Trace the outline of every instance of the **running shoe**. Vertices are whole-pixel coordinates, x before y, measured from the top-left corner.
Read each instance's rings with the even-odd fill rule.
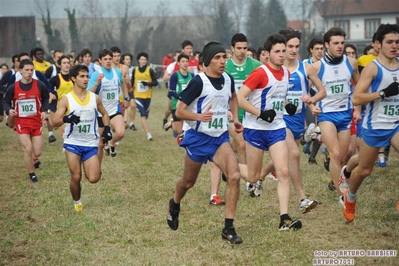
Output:
[[[41,163],[39,159],[36,157],[34,159],[34,167],[35,169],[39,168]]]
[[[315,158],[313,158],[309,157],[308,164],[315,165],[317,165],[317,162]]]
[[[38,179],[36,175],[32,175],[34,176],[30,176],[30,181],[31,179],[32,183],[34,183],[38,182]]]
[[[307,155],[310,155],[311,153],[310,148],[306,143],[303,148],[303,153]]]
[[[386,163],[385,156],[383,152],[379,152],[378,157],[377,165],[380,167],[386,167],[387,164]]]
[[[336,189],[335,185],[332,180],[328,183],[328,189],[331,191],[335,191]]]
[[[300,220],[296,220],[289,219],[287,220],[281,221],[279,227],[279,231],[287,231],[291,229],[296,230],[298,230],[302,228],[302,222]]]
[[[115,158],[117,155],[116,151],[116,147],[114,146],[109,147],[112,149],[110,149],[111,151],[111,157]]]
[[[311,123],[306,130],[303,136],[303,137],[305,141],[306,142],[310,142],[312,140],[312,136],[311,135],[314,131],[314,130],[316,127],[317,126],[313,123]]]
[[[165,123],[163,128],[166,132],[167,131],[172,127],[173,120],[171,120],[166,123]]]
[[[232,245],[239,244],[243,243],[243,239],[239,236],[236,233],[234,227],[232,227],[228,229],[223,229],[221,235],[223,240],[227,240]]]
[[[130,130],[136,131],[137,129],[133,123],[131,123],[129,127]]]
[[[344,170],[345,170],[347,166],[346,165],[342,167],[338,183],[339,188],[342,193],[345,192],[343,191],[349,187],[350,178],[346,178],[346,176],[344,174]]]
[[[274,172],[270,172],[266,177],[271,179],[275,181],[278,181],[278,179],[275,172],[273,171]]]
[[[77,203],[79,204],[74,204],[74,207],[77,212],[82,212],[83,207],[82,204],[83,203]]]
[[[104,146],[105,155],[108,156],[110,155],[110,148],[109,144],[108,144]]]
[[[48,138],[49,143],[55,142],[56,141],[56,137],[53,135],[49,136],[49,140]]]
[[[302,214],[309,212],[309,211],[317,206],[318,202],[315,200],[311,200],[307,198],[305,198],[300,202],[299,207]]]
[[[179,225],[179,214],[180,210],[173,210],[171,206],[172,206],[172,204],[173,198],[171,198],[169,202],[169,211],[167,217],[167,222],[171,230],[177,230]]]
[[[262,193],[263,189],[262,183],[264,182],[262,180],[258,180],[255,184],[255,189],[253,191],[253,195],[256,197],[260,197]]]
[[[353,221],[355,218],[355,209],[356,201],[354,202],[353,203],[348,201],[347,198],[348,189],[345,189],[344,193],[343,194],[343,198],[344,202],[343,207],[343,213],[345,218],[348,223],[353,222]]]
[[[323,163],[326,170],[329,171],[330,158],[328,150],[327,150],[324,157]]]
[[[153,139],[151,134],[149,133],[147,133],[147,139],[148,141],[152,141]]]
[[[220,205],[225,205],[225,201],[221,199],[220,198],[218,195],[213,195],[215,196],[211,197],[210,202],[211,205],[222,206]]]

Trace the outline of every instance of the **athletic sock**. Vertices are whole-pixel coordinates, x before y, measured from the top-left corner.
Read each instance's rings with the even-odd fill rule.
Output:
[[[225,229],[229,229],[233,227],[233,225],[234,219],[229,218],[225,218]]]
[[[351,172],[348,172],[346,167],[343,172],[345,177],[348,179],[349,177],[350,179]]]
[[[53,136],[53,131],[49,131],[48,134],[49,138],[51,136]]]
[[[355,202],[357,197],[357,193],[351,193],[349,189],[348,188],[347,196],[347,200],[350,202]]]
[[[74,203],[75,205],[80,204],[81,204],[81,200],[79,199],[78,201],[74,201]]]

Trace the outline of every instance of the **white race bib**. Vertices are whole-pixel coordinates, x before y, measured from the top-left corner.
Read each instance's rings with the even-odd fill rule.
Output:
[[[18,100],[18,111],[19,117],[27,117],[36,115],[37,113],[36,99],[25,99],[21,100]]]

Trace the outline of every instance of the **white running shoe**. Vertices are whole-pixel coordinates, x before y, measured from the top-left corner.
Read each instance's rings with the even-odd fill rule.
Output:
[[[278,179],[275,172],[270,172],[266,177],[271,179],[275,181],[278,181]]]
[[[303,214],[310,211],[312,209],[316,207],[318,203],[316,200],[311,200],[307,198],[306,198],[300,202],[299,207],[302,214]]]
[[[148,141],[152,141],[153,139],[151,134],[149,133],[147,133],[147,139]]]
[[[349,188],[350,178],[346,178],[344,174],[344,170],[346,169],[347,165],[346,165],[344,166],[343,166],[341,170],[339,179],[338,184],[340,191],[343,193],[346,188],[347,190],[348,186]]]
[[[263,189],[262,182],[263,184],[262,180],[258,180],[255,184],[255,189],[253,190],[253,194],[256,198],[257,197],[261,196]]]

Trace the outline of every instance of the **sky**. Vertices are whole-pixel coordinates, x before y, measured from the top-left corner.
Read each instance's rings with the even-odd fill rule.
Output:
[[[0,16],[27,16],[38,15],[38,10],[35,6],[37,2],[42,3],[46,1],[50,3],[51,10],[50,11],[52,18],[66,18],[66,13],[64,10],[65,7],[76,8],[78,10],[83,0],[0,0]],[[191,10],[190,5],[191,0],[129,0],[145,14],[153,15],[155,10],[160,2],[168,3],[171,11],[172,9],[176,14],[181,11]],[[119,3],[122,7],[124,2],[123,0],[94,0],[102,3],[108,7],[115,6]]]

